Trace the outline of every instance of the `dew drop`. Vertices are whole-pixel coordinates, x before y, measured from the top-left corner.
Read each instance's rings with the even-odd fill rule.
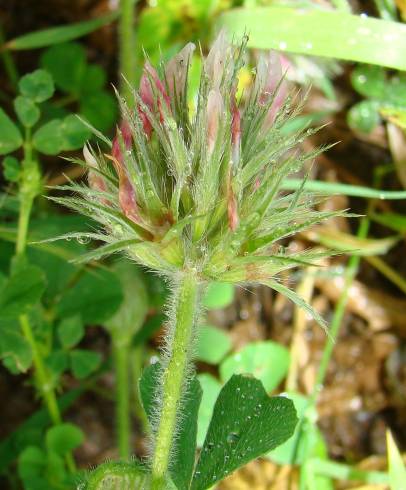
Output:
[[[235,444],[240,438],[239,434],[236,432],[230,432],[227,437],[227,442],[230,444]]]

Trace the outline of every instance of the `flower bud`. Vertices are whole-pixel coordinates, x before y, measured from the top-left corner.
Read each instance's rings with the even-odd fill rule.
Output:
[[[89,170],[88,175],[88,182],[90,187],[95,190],[100,192],[104,192],[107,190],[106,185],[102,176],[101,176],[96,172]],[[98,168],[98,165],[96,160],[90,151],[88,146],[86,143],[83,148],[83,155],[86,163],[91,167]]]
[[[196,46],[192,43],[188,43],[179,53],[169,60],[165,68],[165,76],[168,87],[170,97],[173,98],[177,97],[181,98],[185,92],[188,71],[191,59]]]
[[[264,106],[269,105],[272,100],[272,103],[269,108],[264,124],[264,128],[267,129],[273,124],[277,113],[286,98],[287,92],[287,85],[285,80],[283,79],[281,59],[278,53],[272,50],[266,58],[262,57],[259,61],[257,69],[257,72],[254,89],[258,95],[258,103]]]
[[[232,114],[231,131],[232,158],[234,165],[238,164],[240,157],[240,151],[241,129],[241,115],[237,105],[235,94],[235,89],[231,96],[231,110]]]
[[[230,46],[226,38],[225,30],[222,30],[213,44],[204,62],[204,70],[211,82],[213,88],[218,89],[221,83],[226,67],[226,61],[230,50]]]
[[[160,122],[163,123],[164,119],[164,113],[161,104],[161,97],[162,97],[169,111],[170,109],[170,99],[156,71],[149,62],[146,62],[144,66],[143,74],[141,78],[139,92],[141,99],[143,102],[154,115],[158,109],[160,117]],[[150,138],[152,131],[152,125],[142,108],[139,109],[140,116],[143,123],[144,129],[148,139]]]
[[[237,228],[239,221],[237,205],[237,201],[231,182],[231,171],[228,178],[227,193],[227,209],[228,221],[230,230],[234,232]]]
[[[218,134],[220,120],[223,110],[223,100],[219,90],[210,90],[208,97],[207,104],[207,132],[208,152],[210,156],[212,154],[215,146]]]
[[[122,164],[123,162],[123,156],[121,151],[120,134],[123,141],[124,146],[127,150],[131,149],[132,145],[132,138],[131,129],[127,121],[123,120],[120,125],[119,132],[117,132],[116,136],[113,141],[112,148],[112,156],[116,159]]]

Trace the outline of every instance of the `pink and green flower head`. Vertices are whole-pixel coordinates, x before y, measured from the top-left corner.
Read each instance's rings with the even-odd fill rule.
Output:
[[[121,120],[114,139],[107,148],[85,146],[84,155],[88,170],[88,185],[72,185],[77,197],[58,200],[88,215],[100,224],[101,233],[88,233],[90,237],[103,241],[105,245],[90,253],[90,257],[101,257],[120,250],[139,263],[165,275],[173,274],[193,268],[203,282],[212,280],[247,284],[262,283],[279,290],[284,287],[278,281],[278,274],[288,269],[317,261],[322,253],[309,250],[292,254],[281,246],[281,241],[335,214],[316,211],[313,206],[319,198],[301,188],[291,194],[282,189],[285,179],[315,157],[318,151],[306,155],[300,151],[300,145],[309,130],[288,131],[286,125],[302,108],[299,100],[288,95],[287,83],[283,76],[280,58],[275,51],[260,57],[251,86],[241,93],[239,89],[239,73],[249,59],[245,40],[236,46],[227,41],[226,32],[221,32],[203,61],[198,92],[190,104],[188,89],[189,69],[196,55],[195,46],[190,42],[172,59],[158,67],[145,63],[139,87],[132,87],[134,102],[130,108],[120,96]]]

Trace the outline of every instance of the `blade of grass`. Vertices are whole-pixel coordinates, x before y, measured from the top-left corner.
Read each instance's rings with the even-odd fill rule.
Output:
[[[383,275],[394,284],[402,291],[406,294],[406,280],[392,268],[384,261],[381,258],[374,256],[365,257],[363,258],[368,262]]]
[[[304,187],[307,190],[318,192],[328,195],[338,194],[369,199],[392,200],[397,200],[406,199],[406,191],[396,191],[378,190],[367,187],[336,183],[332,183],[314,180],[308,180]],[[282,183],[282,188],[286,190],[295,190],[300,187],[302,181],[299,179],[287,179]]]
[[[309,461],[309,463],[315,474],[326,476],[336,479],[348,481],[353,480],[369,484],[388,484],[389,478],[387,473],[378,471],[369,471],[361,470],[353,466],[332,461],[316,458]]]
[[[401,490],[406,488],[406,468],[401,455],[390,431],[388,430],[386,434],[387,446],[388,457],[389,473],[389,481],[391,490]]]
[[[326,57],[372,64],[406,71],[406,58],[404,54],[406,47],[406,25],[391,21],[353,15],[339,11],[331,11],[319,9],[311,9],[280,7],[235,8],[225,13],[219,18],[219,23],[227,28],[231,37],[235,40],[240,39],[245,33],[249,33],[248,46],[261,49],[274,49],[301,54]]]
[[[116,19],[120,15],[118,11],[87,21],[36,31],[26,34],[9,41],[3,46],[3,50],[26,50],[40,48],[76,39],[92,32]]]

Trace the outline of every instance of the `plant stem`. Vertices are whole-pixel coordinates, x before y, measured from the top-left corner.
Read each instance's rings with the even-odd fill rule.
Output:
[[[198,304],[199,287],[197,277],[192,273],[185,272],[174,291],[173,314],[176,317],[172,320],[174,325],[174,331],[169,333],[170,342],[168,359],[162,370],[161,398],[162,403],[158,428],[156,434],[154,451],[152,463],[152,475],[151,490],[159,490],[165,487],[165,476],[167,472],[173,443],[176,432],[176,423],[178,416],[178,411],[184,390],[189,360],[192,353],[192,346],[193,332]]]
[[[129,460],[130,454],[130,412],[129,389],[129,353],[130,347],[128,343],[116,341],[113,336],[112,342],[113,344],[113,352],[116,380],[116,418],[118,441],[119,455],[122,460]]]
[[[325,380],[329,363],[331,359],[332,354],[335,343],[338,336],[343,317],[346,309],[350,288],[353,281],[357,273],[361,257],[353,255],[349,260],[348,265],[345,271],[344,280],[344,287],[335,309],[329,332],[330,334],[327,340],[322,356],[316,378],[315,386],[311,398],[311,402],[315,404],[320,390]],[[367,237],[369,226],[369,218],[363,218],[358,230],[357,237],[362,239]]]
[[[399,274],[391,267],[384,261],[380,257],[374,256],[365,256],[364,259],[368,262],[383,275],[400,289],[404,293],[406,294],[406,279]]]
[[[31,143],[31,133],[27,128],[24,145],[24,153],[22,179],[20,186],[19,193],[20,204],[17,235],[16,246],[16,256],[23,256],[26,250],[28,230],[31,212],[34,200],[39,191],[40,177],[38,162],[33,159]],[[43,358],[27,314],[23,314],[18,317],[22,332],[32,351],[36,386],[47,408],[51,420],[54,425],[60,424],[62,420],[56,396],[51,379],[49,377]],[[66,455],[67,468],[72,472],[75,472],[75,465],[71,452]]]
[[[31,348],[33,356],[33,362],[35,369],[35,375],[37,382],[37,386],[46,405],[53,424],[59,424],[61,421],[61,416],[55,395],[52,386],[49,382],[45,366],[44,365],[42,357],[38,348],[28,316],[24,314],[20,316],[20,322],[22,329],[24,335]]]
[[[144,432],[148,433],[150,430],[150,428],[147,417],[141,402],[139,392],[139,380],[141,377],[142,372],[143,362],[144,345],[140,344],[130,348],[130,361],[132,381],[133,390],[133,405],[136,416],[142,424]]]
[[[135,6],[136,0],[120,0],[120,6],[121,12],[119,26],[119,53],[120,65],[119,69],[121,92],[128,104],[132,105],[131,98],[131,90],[127,82],[128,81],[131,87],[135,85],[135,34],[134,30],[135,12]]]

